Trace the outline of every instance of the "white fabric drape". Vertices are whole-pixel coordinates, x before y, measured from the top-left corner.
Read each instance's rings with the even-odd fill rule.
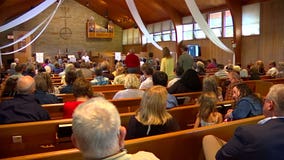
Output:
[[[223,50],[229,53],[232,53],[233,55],[233,64],[235,64],[235,53],[225,45],[223,43],[214,33],[208,25],[201,13],[198,7],[195,2],[195,0],[185,0],[186,3],[193,17],[205,34],[214,44]]]
[[[29,11],[17,18],[8,23],[1,26],[0,27],[0,32],[2,32],[19,25],[20,24],[21,24],[31,19],[36,16],[42,12],[54,3],[57,1],[55,0],[49,0],[42,2],[42,3]]]
[[[45,20],[32,30],[22,37],[28,37],[25,35],[31,35],[31,32],[33,32],[37,29],[42,25],[45,23],[47,24],[43,27],[43,28],[34,39],[32,39],[29,43],[22,47],[18,49],[11,52],[3,53],[2,54],[0,50],[0,65],[2,65],[2,55],[6,55],[15,53],[20,51],[24,49],[30,45],[41,36],[41,35],[45,30],[50,22],[54,16],[60,5],[62,4],[63,0],[59,0],[59,1],[55,9]],[[4,45],[6,46],[10,46],[9,43],[8,45]]]
[[[148,40],[150,40],[150,41],[154,46],[160,50],[162,50],[162,47],[156,43],[153,39],[153,37],[151,37],[142,20],[139,14],[135,4],[133,0],[125,0],[132,15],[135,21],[139,28]]]
[[[57,5],[55,9],[51,14],[51,15],[46,24],[43,28],[34,39],[32,39],[29,43],[22,47],[18,49],[11,52],[5,53],[1,53],[1,55],[6,55],[15,53],[20,51],[24,49],[30,45],[41,36],[41,35],[45,30],[50,22],[54,16],[60,5],[63,1],[64,0],[60,0]],[[30,34],[29,32],[26,34]],[[34,30],[30,31],[31,32]]]
[[[42,22],[36,27],[29,32],[27,33],[26,34],[15,41],[6,45],[0,47],[0,50],[4,48],[6,48],[15,44],[25,39],[31,35],[45,23],[46,23],[46,22],[50,17],[52,15],[49,16]]]

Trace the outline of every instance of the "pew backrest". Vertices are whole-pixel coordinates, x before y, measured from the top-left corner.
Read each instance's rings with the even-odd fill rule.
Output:
[[[186,105],[195,104],[197,99],[198,99],[198,97],[203,93],[201,92],[186,92],[188,93],[183,93],[171,94],[176,97],[177,100],[179,105]]]
[[[236,128],[241,125],[256,124],[260,120],[264,118],[264,116],[257,116],[255,117],[247,118],[239,120],[217,124],[216,125],[197,128],[174,132],[153,136],[135,139],[125,141],[125,147],[128,151],[128,153],[135,153],[142,150],[151,152],[155,154],[159,159],[164,160],[182,159],[183,160],[193,160],[204,159],[202,148],[202,138],[206,135],[211,134],[216,136],[224,140],[229,140],[232,136]],[[68,150],[63,150],[45,153],[22,156],[10,158],[10,160],[19,159],[31,159],[35,160],[39,159],[44,160],[59,160],[63,159],[76,160],[81,160],[83,159],[82,155],[79,150],[75,149],[66,149]]]
[[[113,90],[121,90],[125,89],[124,86],[125,85],[113,85],[109,84],[111,85],[98,85],[92,86],[94,92],[106,91]]]
[[[141,98],[124,98],[126,99],[109,100],[112,103],[116,106],[120,114],[121,113],[125,113],[132,112],[136,111],[139,107],[140,106]],[[43,104],[42,107],[48,111],[50,115],[51,119],[59,119],[63,118],[64,103],[57,103],[55,104]]]
[[[18,155],[22,155],[36,153],[65,149],[72,148],[72,143],[58,143],[58,139],[56,135],[59,124],[68,124],[72,123],[72,119],[63,119],[61,120],[49,120],[45,121],[29,122],[12,124],[8,124],[0,125],[0,139],[1,143],[0,148],[0,158]]]

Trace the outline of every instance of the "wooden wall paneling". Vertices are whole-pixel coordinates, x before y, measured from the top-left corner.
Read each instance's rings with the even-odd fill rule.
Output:
[[[260,36],[250,36],[246,37],[243,37],[242,40],[242,65],[245,66],[248,64],[253,63],[260,59],[259,54],[260,53],[259,42]]]
[[[253,63],[257,60],[263,60],[265,65],[266,69],[268,69],[268,63],[273,60],[277,62],[280,61],[284,61],[284,39],[283,41],[284,33],[284,20],[282,16],[284,13],[284,0],[272,0],[261,3],[260,10],[260,35],[246,36],[242,37],[242,63],[244,64]]]
[[[30,45],[24,49],[20,51],[15,53],[14,56],[14,58],[18,58],[20,63],[24,63],[27,62],[28,59],[31,58],[31,52],[32,54],[31,45]],[[22,41],[18,43],[17,42],[14,46],[14,50],[16,50],[24,46],[30,42],[31,41],[31,37],[30,36],[28,37]],[[14,38],[14,42],[15,41],[20,38],[28,32],[25,31],[13,31]]]
[[[229,8],[230,9],[233,21],[234,29],[234,39],[233,39],[236,46],[233,50],[235,53],[235,62],[237,63],[241,63],[241,48],[242,42],[241,44],[242,34],[242,6],[241,1],[238,1],[226,0],[227,5]]]
[[[283,61],[284,59],[284,21],[283,17],[284,13],[284,1],[282,0],[271,0],[273,1],[268,1],[261,4],[261,33],[260,46],[261,55],[260,53],[260,58],[264,60],[265,64],[267,64],[268,66],[269,61]]]

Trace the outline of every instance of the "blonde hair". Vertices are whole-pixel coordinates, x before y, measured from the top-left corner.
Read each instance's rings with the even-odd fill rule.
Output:
[[[216,94],[213,92],[204,92],[199,98],[200,109],[199,110],[199,117],[204,120],[205,120],[206,122],[209,117],[211,113],[216,111],[216,107],[217,99]]]
[[[129,89],[130,88],[134,89],[138,89],[140,85],[140,81],[136,75],[137,74],[127,74],[125,78],[124,87]]]
[[[168,93],[165,87],[158,85],[152,87],[145,92],[141,100],[141,103],[140,107],[136,113],[136,119],[141,123],[144,125],[161,125],[165,124],[168,120],[172,118],[172,116],[168,113],[166,109],[167,101],[167,97]]]

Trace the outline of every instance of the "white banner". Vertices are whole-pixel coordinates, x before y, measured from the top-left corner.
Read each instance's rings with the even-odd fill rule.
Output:
[[[40,52],[37,52],[36,55],[36,62],[40,63],[44,63],[44,53]]]

